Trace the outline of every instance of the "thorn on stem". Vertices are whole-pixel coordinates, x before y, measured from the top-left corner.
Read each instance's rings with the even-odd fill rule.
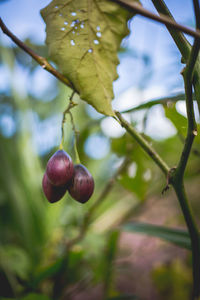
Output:
[[[163,189],[162,191],[162,195],[170,188],[168,183]]]
[[[167,183],[165,187],[164,187],[162,191],[162,196],[170,187],[170,185],[172,181],[172,175],[176,169],[176,167],[172,167],[169,171],[167,175]]]
[[[183,75],[185,71],[185,67],[181,70],[180,74]]]

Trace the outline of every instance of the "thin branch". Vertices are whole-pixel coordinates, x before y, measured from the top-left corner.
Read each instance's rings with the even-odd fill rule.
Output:
[[[183,58],[183,62],[187,62],[190,55],[191,49],[192,48],[190,44],[185,37],[180,31],[174,30],[170,27],[166,25],[167,28],[178,48]],[[199,72],[200,66],[200,60],[198,60],[198,66],[196,63],[193,80],[195,94],[199,112],[200,112],[200,87],[199,89],[200,83],[200,70]],[[153,3],[159,14],[163,14],[167,16],[169,18],[174,21],[174,19],[168,8],[163,0],[152,0]],[[200,19],[197,14],[196,16],[197,7],[195,8],[195,12],[196,20],[198,17],[198,21],[196,23],[196,27],[200,21]]]
[[[187,40],[183,34],[183,33],[177,30],[173,30],[173,28],[166,24],[166,26],[173,39],[177,46],[185,61],[188,58],[190,53],[191,47],[190,43]],[[164,15],[170,19],[171,19],[172,22],[175,22],[175,20],[172,15],[168,8],[163,0],[152,0],[152,2],[160,15]]]
[[[69,99],[69,103],[67,107],[63,113],[63,115],[61,127],[61,142],[59,148],[61,150],[63,149],[64,139],[64,125],[66,122],[66,115],[69,114],[71,118],[71,121],[73,130],[74,130],[74,126],[75,126],[73,122],[73,117],[71,117],[72,113],[71,115],[71,109],[76,106],[77,106],[77,103],[73,102],[72,100],[75,93],[75,91],[72,91],[72,93]]]
[[[188,121],[188,128],[187,135],[182,153],[177,169],[176,173],[178,174],[179,180],[182,180],[190,153],[194,139],[197,134],[197,127],[195,119],[194,112],[192,94],[192,83],[195,64],[199,52],[200,46],[200,40],[195,39],[189,59],[187,64],[183,72],[184,81],[186,98],[186,105]]]
[[[192,94],[192,86],[194,70],[196,61],[199,53],[200,45],[200,40],[195,38],[195,40],[186,66],[183,71],[183,75],[185,88],[188,125],[187,135],[181,156],[178,166],[172,178],[172,183],[180,203],[185,220],[190,234],[191,239],[192,253],[193,275],[193,292],[192,299],[197,299],[200,295],[200,242],[198,228],[194,218],[185,192],[183,180],[184,180],[184,174],[191,151],[194,139],[197,134],[197,127],[195,119],[194,112]],[[194,0],[193,1],[196,19],[199,17],[200,11],[198,1]],[[199,24],[199,20],[196,20],[196,26],[200,25]]]
[[[200,29],[200,10],[199,1],[197,0],[193,0],[194,11],[195,13],[196,24],[196,28],[197,30]]]
[[[126,121],[119,112],[115,112],[116,115],[122,127],[124,127],[127,131],[140,145],[143,149],[154,161],[166,176],[169,173],[170,169],[168,166],[159,155],[153,148],[144,138],[140,133],[135,130],[133,126]]]
[[[40,65],[41,65],[43,69],[44,69],[53,75],[59,80],[69,87],[73,89],[75,92],[75,90],[72,83],[62,74],[53,67],[47,60],[47,59],[41,56],[40,56],[36,53],[30,48],[25,44],[10,31],[6,26],[1,18],[0,19],[0,26],[2,30],[7,36],[11,38],[11,40],[29,55]]]
[[[196,300],[199,299],[200,293],[200,248],[199,231],[192,212],[191,207],[187,198],[184,187],[183,182],[172,182],[172,184],[176,193],[178,199],[187,225],[191,240],[192,253],[193,275],[193,293],[192,300]]]
[[[177,135],[184,146],[185,143],[185,139],[183,135],[182,135],[179,131]],[[200,157],[200,151],[196,148],[193,147],[192,149],[192,153],[197,156]]]
[[[134,13],[137,13],[143,16],[156,21],[160,23],[164,24],[170,27],[170,28],[178,30],[188,34],[199,39],[200,37],[200,30],[196,31],[178,23],[173,20],[165,15],[160,14],[160,16],[157,15],[143,8],[142,6],[135,2],[131,2],[127,0],[113,0],[111,1],[117,2],[126,7]]]

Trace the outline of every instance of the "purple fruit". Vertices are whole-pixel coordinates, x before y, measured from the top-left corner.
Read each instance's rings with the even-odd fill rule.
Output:
[[[47,164],[46,174],[47,174],[49,180],[52,184],[56,186],[60,186],[65,185],[70,182],[73,176],[74,172],[74,168],[71,157],[63,150],[59,150],[54,153],[54,154],[49,160]]]
[[[72,181],[68,189],[69,192],[72,197],[79,202],[84,203],[88,201],[92,194],[94,190],[94,181],[92,176],[85,166],[81,165],[83,164],[78,164],[74,166],[74,176]]]
[[[66,191],[67,187],[68,186],[56,186],[52,185],[48,178],[46,172],[43,177],[42,185],[44,193],[49,202],[52,203],[56,202],[61,199],[64,195]]]

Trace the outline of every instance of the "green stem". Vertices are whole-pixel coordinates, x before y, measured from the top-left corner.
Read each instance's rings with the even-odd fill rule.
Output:
[[[193,294],[192,299],[198,299],[198,298],[200,294],[200,245],[199,232],[194,218],[187,198],[182,180],[180,180],[176,174],[174,178],[173,177],[173,182],[172,184],[175,191],[181,207],[184,217],[185,221],[187,225],[191,240],[192,252],[193,276]]]
[[[190,55],[191,49],[191,45],[180,31],[172,29],[171,27],[166,25],[167,28],[178,48],[185,62],[187,62]],[[193,79],[194,89],[198,106],[199,113],[200,111],[200,70],[199,72],[200,66],[200,59],[199,57],[194,71],[194,75]],[[168,8],[163,0],[152,0],[153,3],[159,14],[165,15],[171,19],[173,21],[175,21],[173,17]],[[195,6],[196,26],[198,26],[200,22],[198,17],[199,13],[196,13],[198,8],[198,4],[195,4]],[[198,29],[199,31],[199,26]]]
[[[185,193],[184,184],[184,175],[188,160],[191,152],[192,146],[194,139],[197,134],[197,127],[195,119],[194,112],[192,94],[192,86],[194,70],[200,47],[200,41],[197,39],[195,39],[194,44],[190,53],[188,61],[186,66],[183,72],[184,84],[185,86],[186,104],[188,123],[187,135],[184,146],[177,169],[172,178],[173,186],[177,195],[190,235],[192,250],[193,276],[193,299],[197,299],[200,295],[200,242],[198,228],[194,218],[187,198]],[[193,1],[194,5],[196,18],[200,17],[199,16],[200,12],[198,1],[195,0]],[[199,19],[195,22],[199,25]]]
[[[182,153],[177,169],[176,174],[183,179],[184,174],[190,153],[194,139],[197,134],[197,127],[194,114],[193,102],[192,93],[192,80],[194,71],[195,64],[198,54],[200,46],[200,42],[199,40],[195,40],[190,55],[188,62],[183,72],[186,100],[186,105],[188,121],[188,126],[187,135]]]
[[[200,111],[200,77],[200,55],[198,55],[198,58],[196,64],[196,68],[195,66],[196,71],[194,72],[193,81],[194,88],[197,101],[198,105],[199,113]],[[195,13],[196,25],[196,30],[199,30],[200,28],[200,5],[198,0],[193,0],[194,9]]]
[[[70,110],[69,113],[71,120],[72,127],[74,134],[74,144],[75,160],[76,164],[80,164],[80,162],[81,164],[80,159],[77,147],[78,141],[78,131],[76,129],[75,124],[72,113],[71,112]]]
[[[194,11],[195,13],[196,24],[196,28],[197,30],[200,29],[200,8],[199,1],[197,0],[193,0]]]
[[[59,150],[63,150],[64,140],[64,125],[66,121],[66,117],[64,113],[63,112],[63,116],[61,128],[61,142],[59,146]]]
[[[182,33],[182,32],[178,30],[174,30],[173,28],[166,24],[166,26],[171,35],[179,50],[185,60],[189,57],[191,46],[190,44]],[[155,7],[159,13],[160,14],[164,15],[171,19],[174,23],[175,21],[173,17],[168,8],[163,0],[152,0],[153,3]]]
[[[75,156],[75,160],[76,164],[80,164],[81,163],[78,151],[77,146],[77,141],[75,136],[74,146]]]
[[[166,176],[167,176],[170,170],[170,169],[167,165],[159,155],[153,148],[144,138],[140,133],[135,130],[133,126],[125,120],[119,112],[115,112],[116,115],[122,127],[124,127],[127,131],[140,145],[143,149],[154,161]]]
[[[62,123],[61,128],[61,142],[59,146],[60,151],[61,150],[63,149],[64,141],[64,125],[66,121],[66,115],[69,114],[70,114],[72,126],[74,131],[75,126],[73,121],[73,117],[71,112],[70,110],[78,104],[76,102],[75,104],[72,100],[75,93],[75,91],[72,91],[72,93],[70,97],[68,106],[67,107],[63,113]]]

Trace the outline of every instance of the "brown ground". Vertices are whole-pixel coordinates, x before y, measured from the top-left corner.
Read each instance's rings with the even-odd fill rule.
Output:
[[[115,263],[115,280],[118,290],[124,294],[134,294],[143,300],[162,300],[162,297],[158,293],[151,276],[152,269],[161,264],[167,263],[176,258],[182,259],[186,257],[188,251],[167,243],[157,238],[148,237],[143,235],[125,232],[121,234],[119,250]],[[154,224],[180,227],[180,217],[181,213],[175,196],[170,193],[159,199],[149,199],[140,213],[134,220],[144,222],[148,222]],[[66,295],[63,299],[70,300],[101,300],[103,299],[101,286],[97,286],[85,291],[80,292],[81,286],[77,287],[77,289],[73,287],[71,292]]]

